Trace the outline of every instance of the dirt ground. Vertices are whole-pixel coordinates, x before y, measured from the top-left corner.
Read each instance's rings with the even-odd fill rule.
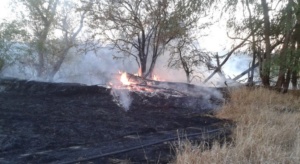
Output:
[[[227,120],[221,120],[209,115],[202,110],[174,108],[169,106],[157,107],[141,105],[136,102],[131,106],[129,111],[125,111],[114,102],[109,89],[98,86],[88,86],[77,84],[59,84],[11,79],[0,79],[0,163],[75,163],[81,161],[81,163],[120,163],[125,160],[129,160],[134,163],[149,163],[153,162],[166,163],[173,159],[174,149],[171,145],[177,142],[178,138],[200,140],[209,140],[219,138],[230,133],[223,128],[233,123]],[[210,137],[205,137],[196,133],[211,132]],[[155,97],[153,97],[151,102],[155,101]],[[220,128],[224,131],[215,130]]]

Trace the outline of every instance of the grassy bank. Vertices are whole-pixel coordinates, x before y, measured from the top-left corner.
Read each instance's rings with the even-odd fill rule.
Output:
[[[235,121],[238,124],[233,133],[233,141],[227,145],[220,145],[217,143],[213,144],[212,148],[208,150],[201,145],[197,145],[185,142],[184,145],[180,145],[177,149],[177,156],[173,163],[182,164],[187,163],[192,164],[197,163],[205,163],[209,164],[214,163],[226,163],[230,164],[235,163],[300,163],[300,98],[287,94],[281,94],[262,88],[249,90],[251,89],[241,88],[243,89],[236,89],[231,91],[231,102],[229,102],[221,109],[216,117],[230,119]]]

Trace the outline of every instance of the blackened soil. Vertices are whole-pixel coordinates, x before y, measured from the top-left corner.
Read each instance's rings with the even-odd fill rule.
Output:
[[[170,150],[170,141],[180,135],[192,134],[222,128],[232,123],[226,120],[221,120],[193,109],[178,109],[166,107],[157,108],[144,106],[135,105],[127,112],[121,108],[114,102],[109,89],[98,86],[88,86],[76,84],[58,84],[16,80],[14,79],[0,79],[0,163],[72,163],[77,161],[81,161],[95,163],[117,163],[123,160],[130,160],[137,163],[158,162],[167,162],[172,159],[172,153],[175,150]]]

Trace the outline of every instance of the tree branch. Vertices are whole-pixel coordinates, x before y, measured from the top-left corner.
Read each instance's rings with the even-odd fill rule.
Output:
[[[223,61],[215,70],[207,79],[205,79],[204,83],[208,82],[218,71],[219,73],[219,71],[221,68],[227,61],[230,57],[236,50],[242,46],[243,46],[243,44],[247,41],[250,36],[251,38],[252,33],[250,34],[239,44],[235,47],[229,52],[226,54],[226,57]]]

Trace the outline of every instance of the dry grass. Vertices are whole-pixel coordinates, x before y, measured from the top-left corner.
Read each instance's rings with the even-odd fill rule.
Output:
[[[213,144],[212,148],[208,150],[203,148],[201,145],[194,145],[190,143],[185,143],[177,148],[177,155],[174,163],[181,164],[198,164],[205,163],[209,164],[214,163],[226,163],[230,164],[235,163],[293,163],[300,163],[300,98],[286,94],[284,95],[262,88],[252,90],[244,88],[231,91],[232,101],[224,106],[217,115],[220,118],[226,118],[236,121],[237,125],[233,133],[234,140],[231,144],[222,146],[217,143]]]

